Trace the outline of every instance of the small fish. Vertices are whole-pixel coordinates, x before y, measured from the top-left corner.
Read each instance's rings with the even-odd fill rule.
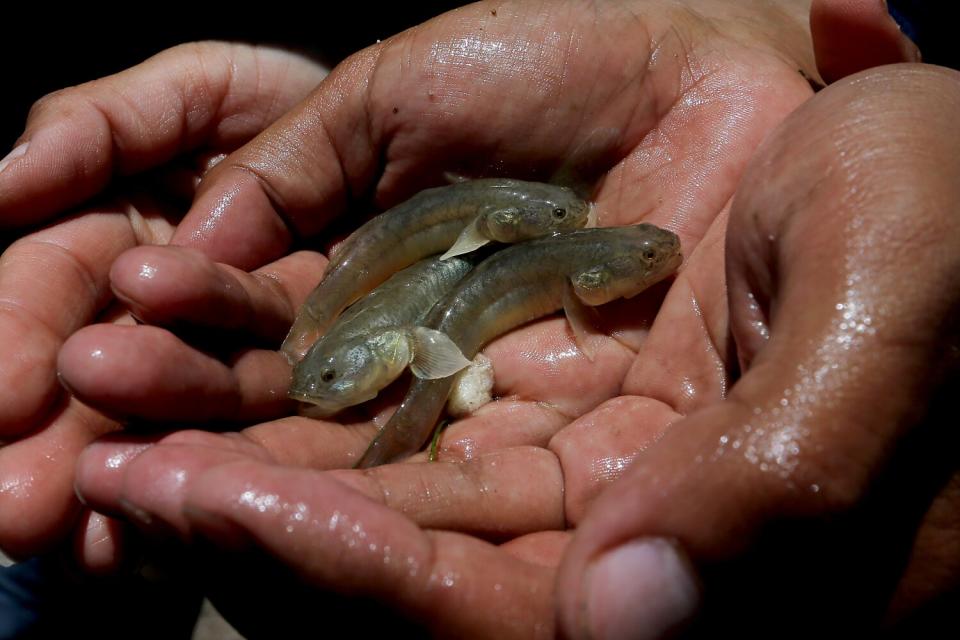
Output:
[[[446,251],[444,258],[469,252],[492,241],[511,243],[586,226],[591,206],[567,187],[502,178],[459,181],[450,185],[424,190],[405,202],[371,219],[348,238],[327,266],[323,279],[303,304],[281,348],[282,352],[293,362],[300,358],[312,342],[325,333],[344,309],[399,270],[426,256]]]
[[[327,333],[314,343],[303,359],[295,365],[288,396],[315,406],[300,412],[313,417],[326,417],[346,408],[372,399],[410,364],[416,375],[437,377],[448,375],[462,367],[459,350],[451,343],[444,352],[455,359],[449,362],[433,357],[432,344],[451,342],[442,334],[418,325],[434,305],[473,268],[475,261],[467,258],[442,259],[434,255],[398,272],[344,312]]]
[[[510,247],[494,255],[479,265],[439,302],[425,319],[425,324],[449,336],[460,348],[466,359],[472,358],[484,344],[522,324],[564,308],[579,345],[584,346],[586,335],[582,320],[591,311],[583,305],[596,306],[622,297],[630,298],[674,272],[682,261],[679,238],[674,234],[650,224],[640,224],[635,226],[586,229],[560,234]],[[415,379],[403,402],[357,463],[358,469],[386,463],[419,450],[425,442],[442,411],[453,383],[452,377],[433,380]]]

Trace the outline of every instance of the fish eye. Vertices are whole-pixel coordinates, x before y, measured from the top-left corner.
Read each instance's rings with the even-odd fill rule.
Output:
[[[322,371],[320,375],[320,379],[324,382],[331,382],[336,376],[336,370],[328,368]]]
[[[565,217],[567,213],[565,209],[561,207],[553,208],[553,215],[555,219],[561,220]]]

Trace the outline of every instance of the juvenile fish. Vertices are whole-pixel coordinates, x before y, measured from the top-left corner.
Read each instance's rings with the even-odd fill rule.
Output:
[[[443,334],[418,326],[431,308],[473,268],[474,260],[456,257],[444,260],[435,255],[398,272],[344,312],[327,333],[315,342],[302,360],[295,365],[288,395],[292,398],[315,405],[302,413],[315,417],[327,417],[347,407],[371,400],[410,364],[417,375],[448,376],[463,366],[462,357],[452,344],[445,351],[454,359],[449,362],[432,358],[430,347],[421,345],[450,341]]]
[[[505,249],[483,262],[438,303],[425,320],[426,324],[448,335],[460,348],[466,358],[472,358],[484,344],[522,324],[564,308],[577,336],[582,335],[585,306],[597,306],[621,297],[630,298],[674,272],[682,261],[679,239],[675,234],[649,224],[635,226],[585,229],[536,240]],[[423,446],[442,411],[453,383],[452,377],[433,380],[415,379],[403,402],[356,465],[361,468],[379,465],[415,452]]]
[[[445,258],[471,251],[491,241],[511,243],[582,227],[587,223],[590,206],[569,188],[541,183],[499,178],[462,181],[446,186],[424,190],[405,202],[368,221],[347,239],[328,265],[323,279],[301,308],[281,348],[292,362],[301,357],[312,342],[325,333],[344,309],[397,271],[426,256],[446,251]]]

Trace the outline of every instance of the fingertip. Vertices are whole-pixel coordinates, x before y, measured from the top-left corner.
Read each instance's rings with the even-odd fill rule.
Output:
[[[198,249],[215,262],[221,262],[246,270],[254,269],[283,254],[294,238],[277,207],[268,195],[260,181],[251,172],[238,169],[228,157],[210,172],[201,183],[196,200],[171,240],[172,244]]]
[[[0,228],[13,228],[35,224],[68,207],[84,201],[99,192],[109,181],[112,171],[109,127],[102,115],[87,107],[81,107],[70,113],[68,119],[32,125],[24,135],[24,140],[5,157],[0,168]]]
[[[29,141],[23,142],[14,147],[9,153],[0,160],[0,175],[9,166],[25,155],[29,147]]]
[[[103,512],[115,513],[119,511],[118,505],[122,489],[123,476],[132,461],[154,444],[153,439],[132,438],[125,436],[121,439],[108,437],[91,443],[78,455],[74,481],[74,491],[83,504]]]
[[[79,568],[86,574],[97,576],[109,576],[117,574],[130,565],[131,558],[126,533],[122,523],[105,515],[93,511],[85,510],[74,529],[74,560]]]
[[[637,639],[670,637],[689,624],[696,615],[701,599],[698,581],[686,556],[675,543],[661,538],[644,538],[630,541],[603,553],[589,563],[583,572],[580,596],[572,618],[565,621],[571,638],[632,638]]]
[[[901,62],[920,62],[920,50],[902,31],[887,11],[886,3],[880,0],[813,0],[810,11],[810,25],[817,65],[822,77],[828,82],[833,82],[849,75],[872,67]]]
[[[69,391],[82,400],[99,395],[103,391],[117,384],[116,351],[103,343],[109,343],[109,325],[92,325],[83,328],[72,335],[65,341],[57,355],[56,366],[57,375],[62,385]]]
[[[130,249],[121,254],[111,267],[110,274],[111,287],[114,293],[138,319],[150,324],[163,325],[176,324],[197,314],[196,308],[207,300],[211,284],[215,289],[221,280],[213,262],[196,250],[171,246],[142,246]]]

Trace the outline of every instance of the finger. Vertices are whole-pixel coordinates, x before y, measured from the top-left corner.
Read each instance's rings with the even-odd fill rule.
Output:
[[[120,499],[123,477],[126,469],[135,458],[155,444],[161,436],[132,436],[124,434],[104,437],[90,444],[77,455],[74,486],[77,495],[86,506],[104,514],[123,515]]]
[[[324,70],[318,65],[290,52],[221,43],[205,43],[180,46],[162,53],[132,69],[47,96],[34,106],[18,144],[0,169],[0,225],[15,226],[34,223],[101,192],[113,175],[134,173],[163,164],[180,153],[208,144],[232,149],[252,137],[301,98],[323,77]]]
[[[668,405],[680,414],[686,414],[725,398],[730,376],[729,356],[732,348],[729,333],[724,270],[717,267],[723,264],[724,238],[726,234],[726,215],[721,214],[713,222],[701,241],[687,258],[682,271],[673,282],[653,323],[638,350],[631,367],[624,377],[621,391],[625,394],[653,398]]]
[[[906,36],[888,12],[885,2],[876,2],[872,0],[813,0],[810,11],[810,27],[818,68],[824,80],[834,82],[847,76],[872,67],[901,62],[920,62],[920,52],[916,45]]]
[[[87,443],[118,425],[63,394],[56,377],[56,355],[64,338],[98,314],[109,300],[108,271],[110,262],[121,252],[141,241],[162,241],[170,235],[169,223],[149,212],[126,205],[82,214],[72,219],[18,240],[0,257],[0,342],[7,344],[8,356],[0,370],[0,437],[7,441],[0,453],[0,512],[25,514],[19,518],[2,518],[0,543],[10,554],[25,555],[47,551],[67,534],[81,510],[72,491],[75,458]]]
[[[312,587],[388,604],[424,626],[429,633],[457,637],[551,637],[552,570],[520,561],[486,543],[456,533],[424,532],[402,515],[365,498],[337,482],[316,472],[278,468],[246,462],[215,468],[191,486],[185,508],[194,529],[212,542],[246,550],[249,542],[274,557]]]
[[[178,480],[165,486],[166,494],[153,496],[158,501],[144,506],[139,515],[152,513],[161,521],[172,523],[168,528],[178,531],[185,537],[189,534],[178,517],[182,502],[182,490],[190,474],[197,470],[203,471],[221,461],[233,461],[239,457],[273,461],[293,467],[332,469],[349,467],[359,458],[377,429],[374,423],[346,425],[295,417],[260,424],[238,433],[215,433],[197,430],[181,430],[165,435],[134,436],[129,434],[114,435],[99,439],[84,449],[76,464],[76,491],[86,504],[101,512],[122,517],[130,516],[123,498],[125,477],[129,468],[136,461],[143,474],[153,474],[151,460],[158,460],[157,466],[170,469],[167,476]],[[159,443],[158,451],[140,461],[139,456]],[[176,451],[176,455],[170,456],[164,451]],[[196,450],[196,457],[186,454]]]
[[[295,410],[295,402],[286,397],[291,367],[277,351],[248,350],[228,364],[188,346],[167,330],[149,326],[92,325],[79,330],[63,344],[57,363],[62,382],[74,395],[100,410],[117,417],[135,417],[150,421],[187,422],[223,421],[267,419],[289,414]]]
[[[161,241],[169,236],[169,226],[165,221],[144,217],[134,207],[118,205],[89,212],[57,225],[24,237],[12,244],[0,258],[0,344],[6,345],[8,355],[0,366],[0,437],[7,439],[34,427],[53,404],[53,400],[61,390],[56,378],[56,354],[64,338],[91,321],[105,306],[110,298],[108,275],[109,265],[120,253],[142,241]]]
[[[555,568],[559,565],[563,555],[572,538],[572,531],[541,531],[512,539],[500,545],[500,549],[524,561],[550,568]]]
[[[332,471],[333,477],[411,518],[421,527],[463,531],[491,539],[511,538],[528,532],[562,528],[564,524],[561,477],[555,456],[539,447],[520,447],[487,454],[464,464],[442,463],[390,465],[370,471]],[[182,512],[185,487],[202,471],[243,459],[272,460],[272,453],[247,438],[197,432],[182,432],[171,435],[148,447],[142,441],[109,439],[87,447],[78,463],[77,490],[87,504],[100,511],[130,517],[143,526],[172,531],[187,540],[191,534]]]
[[[568,523],[575,526],[582,520],[589,507],[598,496],[621,477],[636,458],[655,444],[671,425],[682,417],[672,407],[651,398],[625,395],[611,400],[573,422],[554,436],[548,446],[560,460],[564,480],[564,509]]]
[[[563,529],[565,525],[562,500],[563,482],[558,461],[552,453],[537,447],[518,447],[487,454],[464,463],[392,464],[365,470],[336,470],[328,472],[335,479],[367,496],[405,515],[422,528],[459,531],[487,539],[497,540],[508,539],[532,532]]]
[[[216,260],[247,269],[279,255],[294,237],[316,234],[360,196],[371,194],[378,207],[388,206],[440,181],[442,173],[454,169],[473,175],[496,173],[532,177],[551,175],[576,146],[600,131],[616,131],[599,154],[607,159],[600,173],[620,161],[598,197],[612,213],[604,223],[621,225],[658,212],[689,239],[697,239],[734,189],[739,169],[768,129],[811,92],[796,70],[801,62],[787,64],[771,55],[758,74],[754,58],[747,73],[724,61],[720,77],[688,72],[695,65],[685,40],[716,31],[713,20],[691,21],[691,33],[678,37],[672,20],[651,9],[640,16],[619,5],[604,6],[599,14],[592,8],[569,5],[545,15],[522,3],[502,7],[497,17],[478,5],[459,9],[359,53],[337,67],[309,98],[260,136],[219,164],[203,181],[198,198],[177,234],[176,242],[201,249]],[[554,43],[548,34],[569,33],[574,40],[590,43],[590,55]],[[783,18],[791,38],[807,38],[805,21]],[[723,140],[724,147],[704,147],[703,135]],[[476,34],[469,47],[463,47],[462,33]],[[625,50],[614,43],[635,42],[640,49]],[[743,77],[759,78],[745,90]],[[558,123],[567,125],[563,136],[557,136]],[[555,113],[556,119],[542,119],[543,112]]]
[[[74,528],[73,554],[76,564],[85,574],[107,576],[119,574],[122,570],[131,566],[135,553],[131,546],[128,532],[124,523],[88,509],[84,509]]]
[[[489,453],[513,447],[546,447],[551,438],[568,424],[570,419],[555,408],[543,402],[498,398],[475,412],[444,427],[437,441],[437,459],[443,461],[467,461]],[[421,462],[428,454],[422,453],[410,459]]]
[[[254,139],[219,163],[202,181],[195,201],[174,238],[175,243],[200,249],[213,260],[248,269],[254,268],[282,254],[296,233],[307,235],[315,233],[344,209],[349,193],[362,193],[372,178],[372,162],[378,151],[366,124],[368,115],[363,93],[364,82],[376,59],[372,49],[356,55],[338,66],[309,98],[286,114]]]
[[[213,262],[195,250],[172,246],[136,248],[121,255],[111,268],[111,284],[114,292],[141,321],[158,326],[204,328],[239,331],[261,338],[272,343],[281,340],[289,328],[296,309],[319,279],[326,261],[321,255],[311,252],[298,252],[251,273]]]
[[[48,424],[28,438],[4,444],[0,449],[0,513],[5,514],[0,520],[0,548],[13,557],[26,557],[52,550],[72,529],[82,509],[73,491],[74,473],[77,457],[85,446],[94,438],[117,428],[115,424],[73,398],[56,409]]]
[[[567,320],[554,317],[510,332],[485,347],[484,352],[494,362],[494,395],[534,400],[546,403],[564,416],[573,417],[580,415],[619,393],[621,384],[635,357],[633,352],[613,338],[604,335],[590,336],[596,339],[594,360],[589,360],[577,346]]]
[[[745,292],[756,291],[770,333],[757,353],[747,355],[752,366],[731,391],[730,399],[675,424],[656,445],[639,455],[628,473],[597,500],[581,526],[563,566],[559,585],[561,625],[571,638],[649,628],[652,638],[687,624],[699,612],[710,626],[762,624],[801,609],[808,613],[794,629],[816,628],[827,619],[838,629],[877,625],[898,580],[924,511],[954,469],[941,451],[954,447],[938,395],[954,393],[944,382],[953,304],[942,297],[944,287],[954,290],[960,269],[952,245],[959,231],[955,217],[942,215],[942,207],[960,197],[955,179],[960,131],[953,115],[960,104],[960,81],[955,73],[928,67],[898,66],[861,74],[829,88],[796,112],[762,149],[743,182],[730,220],[730,296],[735,336],[757,331]],[[891,260],[891,256],[912,255],[921,246],[930,261]],[[812,598],[825,606],[813,616]],[[912,212],[905,229],[902,211]]]

